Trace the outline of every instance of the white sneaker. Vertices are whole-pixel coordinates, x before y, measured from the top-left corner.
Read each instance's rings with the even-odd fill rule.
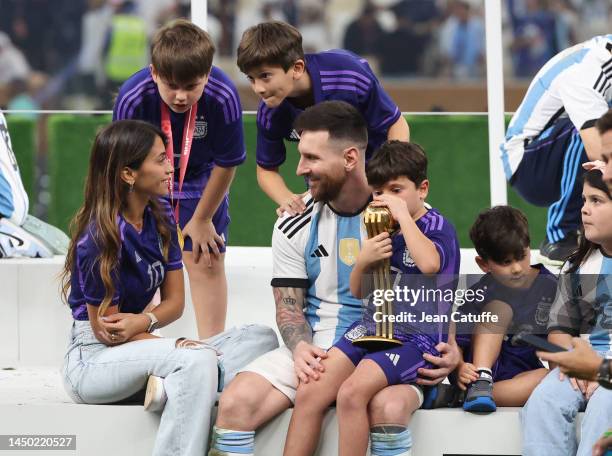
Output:
[[[62,230],[39,219],[31,215],[27,215],[21,227],[41,241],[52,250],[54,255],[65,255],[68,251],[70,239]]]
[[[0,258],[5,257],[9,258],[14,257],[47,258],[53,256],[53,252],[48,245],[18,225],[6,218],[0,218]]]
[[[147,385],[144,403],[144,409],[151,412],[162,411],[167,400],[167,396],[163,384],[163,378],[151,375],[148,380]]]

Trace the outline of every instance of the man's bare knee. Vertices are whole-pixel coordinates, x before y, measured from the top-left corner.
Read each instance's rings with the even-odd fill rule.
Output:
[[[266,379],[261,375],[251,372],[239,373],[229,385],[227,390],[222,394],[219,403],[219,410],[216,425],[223,428],[245,431],[253,431],[266,422],[290,406],[291,402],[284,394],[279,391]]]
[[[260,404],[262,396],[258,392],[257,383],[252,381],[255,374],[245,373],[239,375],[229,384],[227,389],[222,394],[219,400],[217,422],[217,426],[227,428],[238,430],[255,430],[256,424],[253,418]]]

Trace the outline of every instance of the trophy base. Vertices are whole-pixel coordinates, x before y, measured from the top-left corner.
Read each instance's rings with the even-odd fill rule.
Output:
[[[378,351],[390,348],[394,348],[403,345],[403,343],[397,339],[384,337],[380,336],[365,336],[360,338],[359,338],[352,341],[353,344],[371,351]]]

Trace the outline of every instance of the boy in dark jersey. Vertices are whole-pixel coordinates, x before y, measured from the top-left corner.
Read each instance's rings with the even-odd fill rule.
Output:
[[[223,72],[212,65],[215,48],[208,34],[188,21],[178,20],[161,29],[153,40],[151,51],[152,65],[137,72],[122,85],[114,107],[113,120],[128,119],[144,120],[162,128],[169,139],[167,153],[172,156],[175,172],[171,199],[177,221],[184,237],[183,260],[187,268],[200,339],[207,338],[224,330],[227,302],[227,286],[224,267],[224,255],[229,226],[228,193],[237,166],[244,162],[246,155],[243,133],[241,104],[235,86]]]
[[[470,237],[477,252],[476,262],[485,274],[471,289],[482,290],[484,298],[480,302],[472,301],[459,308],[461,314],[484,315],[490,311],[491,318],[478,320],[474,326],[458,325],[456,339],[464,351],[464,359],[459,365],[457,371],[457,381],[459,388],[468,390],[463,405],[464,410],[472,412],[494,412],[497,406],[523,406],[531,393],[547,372],[532,347],[517,345],[512,342],[513,336],[521,332],[545,336],[550,309],[557,289],[557,279],[542,264],[530,265],[530,242],[527,219],[520,210],[507,206],[497,206],[480,213],[470,231]]]
[[[384,90],[366,60],[348,51],[336,49],[314,54],[304,54],[301,35],[297,29],[286,23],[274,21],[259,24],[246,30],[239,45],[237,63],[241,71],[246,74],[254,91],[261,99],[257,114],[258,133],[256,158],[258,183],[265,193],[280,206],[277,210],[279,217],[285,210],[292,216],[305,210],[301,195],[294,194],[286,185],[278,170],[287,157],[283,140],[298,141],[299,137],[293,128],[293,121],[305,108],[327,100],[343,100],[357,108],[366,120],[368,127],[368,146],[366,152],[366,161],[372,156],[374,150],[388,139],[409,141],[409,128],[399,109]]]

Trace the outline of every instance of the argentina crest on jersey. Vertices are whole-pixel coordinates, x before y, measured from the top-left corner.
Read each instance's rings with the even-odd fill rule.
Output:
[[[204,138],[207,134],[208,127],[208,123],[204,120],[204,116],[203,115],[201,116],[197,116],[196,118],[194,134],[194,139],[200,139]]]
[[[552,307],[553,297],[549,297],[543,296],[537,306],[535,314],[535,320],[538,325],[542,326],[546,326],[548,322],[551,308]]]
[[[413,259],[412,259],[408,248],[407,246],[404,250],[402,259],[402,263],[407,267],[415,267],[415,263]]]
[[[349,331],[346,332],[344,336],[348,341],[352,341],[360,338],[363,337],[367,334],[367,330],[365,326],[360,324],[361,325],[357,325]]]
[[[355,238],[342,238],[339,243],[339,257],[342,262],[348,266],[354,266],[355,262],[360,249],[359,240]]]
[[[600,324],[603,329],[608,330],[612,330],[612,305],[609,300],[605,306],[604,306],[602,311],[601,314],[601,319]]]

